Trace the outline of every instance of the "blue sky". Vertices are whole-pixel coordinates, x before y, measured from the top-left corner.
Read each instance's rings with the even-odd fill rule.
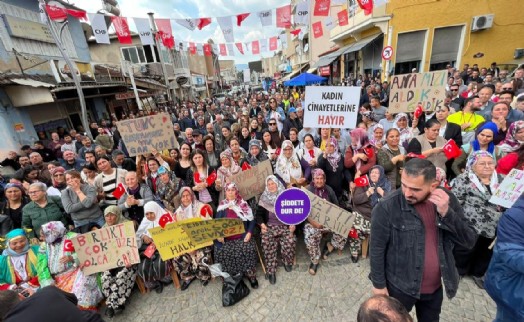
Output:
[[[217,17],[234,15],[248,12],[252,14],[243,22],[241,27],[234,27],[235,41],[243,43],[278,35],[280,30],[275,27],[262,27],[256,13],[263,10],[273,9],[289,3],[278,0],[188,0],[118,0],[121,11],[121,16],[128,17],[137,17],[146,18],[148,12],[155,12],[155,18],[169,18],[173,19],[182,18]],[[173,34],[176,40],[199,42],[205,42],[211,38],[216,44],[225,42],[222,32],[216,20],[212,18],[212,23],[201,30],[190,31],[172,21]],[[102,8],[101,0],[73,0],[72,3],[92,14]],[[248,53],[244,56],[237,52],[234,57],[226,57],[221,59],[234,59],[238,63],[244,63],[261,59],[261,55],[254,56]],[[129,18],[130,28],[135,31],[134,23]],[[270,57],[273,53],[262,53],[262,57]]]

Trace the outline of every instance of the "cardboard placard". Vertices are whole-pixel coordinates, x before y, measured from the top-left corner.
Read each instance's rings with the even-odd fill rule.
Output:
[[[156,227],[148,230],[153,239],[155,245],[163,261],[171,259],[204,247],[213,245],[212,241],[203,243],[193,243],[180,224],[186,223],[203,221],[199,218],[194,218],[167,224],[164,228]]]
[[[355,128],[357,123],[357,118],[359,110],[360,92],[360,87],[330,86],[307,86],[305,94],[304,115],[304,127],[317,128]]]
[[[516,169],[512,169],[495,191],[489,201],[490,203],[501,206],[507,208],[511,208],[513,205],[524,192],[524,171]]]
[[[390,85],[389,112],[394,114],[401,112],[414,112],[419,104],[424,111],[433,111],[438,109],[443,106],[446,94],[447,70],[432,72],[414,73],[392,76]]]
[[[130,156],[133,156],[150,153],[154,149],[160,152],[165,149],[179,148],[179,144],[175,137],[170,115],[166,113],[158,113],[160,114],[147,116],[139,118],[124,120],[116,123],[118,129],[125,144]]]
[[[273,171],[270,160],[267,160],[260,163],[256,166],[249,169],[236,174],[232,176],[231,181],[235,183],[239,190],[240,194],[244,200],[248,200],[253,197],[257,197],[261,195],[265,188],[265,181],[267,177],[273,173]]]
[[[129,221],[124,223],[103,228],[79,235],[71,239],[76,253],[81,264],[85,275],[89,275],[115,268],[140,263],[134,227],[133,222]]]
[[[328,228],[334,232],[343,236],[343,237],[347,237],[353,225],[356,216],[352,213],[331,203],[330,202],[315,195],[304,188],[301,189],[309,195],[311,203],[311,211],[308,218],[309,218]]]
[[[216,239],[233,236],[244,233],[245,231],[243,223],[240,219],[231,219],[222,218],[218,219],[195,222],[181,224],[181,226],[187,234],[192,242],[198,244],[200,243],[211,242]]]

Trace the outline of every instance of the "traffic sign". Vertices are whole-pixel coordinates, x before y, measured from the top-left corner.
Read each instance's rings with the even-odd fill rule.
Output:
[[[383,49],[382,54],[382,58],[385,60],[390,60],[393,55],[393,48],[391,46],[387,46]]]

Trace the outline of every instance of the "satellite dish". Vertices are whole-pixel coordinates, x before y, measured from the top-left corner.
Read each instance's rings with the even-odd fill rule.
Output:
[[[304,48],[304,52],[308,52],[309,48],[309,44],[305,44]]]

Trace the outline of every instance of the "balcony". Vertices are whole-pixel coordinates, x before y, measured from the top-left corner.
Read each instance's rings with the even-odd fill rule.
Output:
[[[377,7],[375,7],[371,15],[365,15],[363,10],[356,6],[354,15],[350,14],[348,26],[337,26],[330,31],[330,41],[337,42],[342,42],[353,35],[374,27],[378,27],[381,28],[382,32],[385,32],[387,27],[387,23],[390,19],[392,17],[386,14],[386,4],[382,4]]]

